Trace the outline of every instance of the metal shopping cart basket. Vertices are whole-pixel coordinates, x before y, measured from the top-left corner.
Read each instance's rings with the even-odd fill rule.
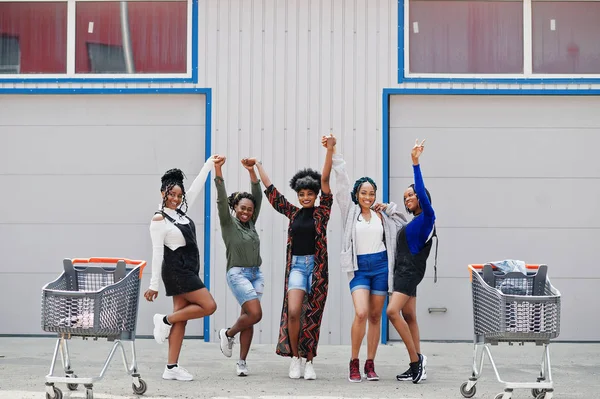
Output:
[[[86,399],[93,399],[93,384],[102,379],[117,349],[121,349],[124,366],[127,372],[133,379],[132,387],[135,394],[143,395],[147,388],[145,381],[141,379],[137,366],[135,346],[135,337],[141,278],[146,262],[126,259],[108,258],[92,258],[88,259],[67,259],[63,261],[64,271],[57,279],[45,285],[42,291],[41,324],[44,331],[58,334],[49,374],[46,377],[46,399],[63,399],[62,391],[53,384],[58,383],[66,383],[69,390],[76,390],[79,384],[83,384],[86,389]],[[86,378],[78,377],[71,368],[68,346],[68,340],[72,337],[94,338],[103,338],[115,342],[98,376]],[[54,376],[57,357],[60,353],[65,376]],[[122,341],[131,341],[132,353],[132,363],[128,363],[124,347]]]
[[[499,382],[504,384],[504,392],[498,394],[494,399],[510,399],[514,389],[530,389],[533,396],[537,399],[551,399],[553,395],[553,383],[551,369],[549,347],[550,340],[557,337],[560,331],[560,293],[549,281],[546,265],[526,265],[527,275],[520,272],[503,273],[490,264],[483,265],[469,265],[472,287],[474,326],[474,352],[471,378],[460,386],[460,392],[466,399],[475,396],[477,381],[482,374],[484,355],[487,355]],[[490,349],[490,345],[497,345],[502,342],[511,345],[517,341],[520,345],[531,343],[544,347],[541,363],[541,370],[536,382],[526,383],[516,383],[506,382],[501,379]]]

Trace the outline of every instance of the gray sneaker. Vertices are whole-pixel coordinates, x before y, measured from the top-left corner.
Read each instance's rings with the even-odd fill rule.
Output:
[[[247,365],[245,360],[239,360],[236,365],[236,370],[237,376],[247,376],[248,374],[248,370]]]
[[[221,329],[219,332],[220,343],[220,347],[223,354],[227,357],[231,357],[232,355],[232,351],[234,343],[234,337],[228,337],[226,334],[227,329]]]

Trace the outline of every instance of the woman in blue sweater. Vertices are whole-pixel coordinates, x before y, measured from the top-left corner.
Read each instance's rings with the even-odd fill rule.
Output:
[[[424,185],[419,163],[419,158],[424,149],[424,140],[419,144],[418,139],[411,152],[414,176],[414,183],[409,186],[404,193],[404,201],[407,212],[415,216],[401,231],[397,237],[393,284],[393,292],[386,312],[390,321],[398,332],[407,349],[410,359],[409,370],[397,376],[398,381],[412,380],[415,384],[426,378],[426,358],[420,352],[419,328],[416,319],[416,297],[417,287],[424,277],[427,259],[431,250],[432,238],[435,234],[435,214],[431,204],[431,198]]]

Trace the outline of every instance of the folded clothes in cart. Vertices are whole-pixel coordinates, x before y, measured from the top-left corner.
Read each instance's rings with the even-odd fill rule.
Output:
[[[515,272],[520,272],[527,275],[526,264],[524,261],[518,260],[508,259],[507,260],[488,262],[504,273]]]
[[[76,315],[70,317],[59,319],[59,327],[83,328],[85,329],[94,327],[94,314],[89,312],[83,312],[82,314]]]

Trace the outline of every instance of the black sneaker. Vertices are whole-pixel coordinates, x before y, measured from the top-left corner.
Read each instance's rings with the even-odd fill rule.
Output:
[[[419,383],[422,379],[424,370],[423,369],[423,362],[424,358],[420,353],[419,355],[419,359],[417,362],[413,362],[409,364],[410,366],[412,376],[412,380],[414,384],[415,384]]]
[[[410,367],[409,369],[404,372],[403,373],[396,376],[397,380],[400,381],[411,381],[412,379],[412,372]]]

